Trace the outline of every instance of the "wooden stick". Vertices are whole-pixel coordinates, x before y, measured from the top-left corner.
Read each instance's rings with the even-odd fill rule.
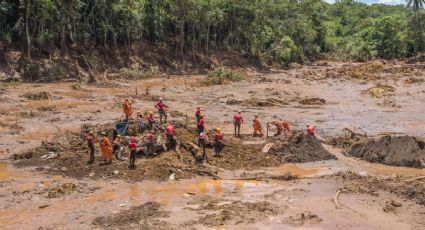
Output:
[[[334,197],[334,201],[336,208],[339,208],[339,205],[338,198],[342,190],[340,189],[338,189]]]
[[[269,122],[267,122],[266,127],[267,125],[266,130],[266,140],[268,138],[269,128]]]
[[[404,180],[402,181],[404,182],[408,182],[421,179],[425,179],[425,176],[420,176],[418,177],[412,178]]]

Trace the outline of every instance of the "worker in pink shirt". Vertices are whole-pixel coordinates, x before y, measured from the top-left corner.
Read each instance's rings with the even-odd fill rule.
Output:
[[[137,141],[135,137],[131,137],[129,142],[128,147],[130,151],[130,161],[129,168],[131,169],[135,169],[135,162],[137,151],[138,146]]]
[[[166,113],[165,108],[169,108],[168,107],[163,101],[163,97],[162,99],[161,97],[155,106],[158,110],[160,117],[160,123],[163,123],[163,120],[162,119],[164,115],[164,123],[168,122],[167,121],[167,117]]]
[[[205,127],[204,126],[205,122],[204,118],[204,114],[203,116],[201,113],[200,118],[197,124],[197,128],[198,134],[204,132]]]
[[[235,114],[233,119],[235,134],[235,136],[241,137],[240,132],[241,125],[243,122],[243,118],[241,112],[241,110],[238,110],[237,114]]]
[[[306,130],[308,135],[314,136],[315,134],[315,126],[309,125],[307,125],[307,130]]]
[[[200,118],[201,114],[201,108],[202,107],[198,106],[196,108],[195,115],[197,124],[198,123],[199,123]]]
[[[214,146],[215,156],[220,156],[220,154],[224,146],[223,143],[224,136],[220,128],[216,128],[216,130],[214,136]]]
[[[176,146],[176,142],[174,138],[175,137],[175,133],[174,128],[170,123],[167,123],[165,127],[166,131],[167,141],[167,148],[170,149],[174,149],[175,151]]]
[[[153,156],[154,154],[154,137],[152,133],[150,132],[146,135],[145,144],[146,142],[147,151],[146,155],[149,156]]]

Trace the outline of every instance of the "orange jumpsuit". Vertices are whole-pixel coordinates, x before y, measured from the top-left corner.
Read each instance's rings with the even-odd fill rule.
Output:
[[[285,134],[286,133],[291,131],[289,123],[287,120],[283,120],[285,121],[282,121],[282,125],[284,129]]]
[[[277,122],[273,122],[273,123],[277,129],[277,133],[274,135],[278,135],[282,134],[283,129],[283,125],[281,121],[275,121]]]
[[[131,116],[132,114],[132,109],[130,105],[129,101],[126,100],[123,105],[123,109],[126,116],[127,121]]]
[[[254,135],[258,134],[258,133],[262,136],[264,135],[262,129],[261,123],[258,118],[255,118],[253,121]]]
[[[112,146],[108,137],[102,137],[99,142],[102,154],[105,161],[110,161],[112,157]]]

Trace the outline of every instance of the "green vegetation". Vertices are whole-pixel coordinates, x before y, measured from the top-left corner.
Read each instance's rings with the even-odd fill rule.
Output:
[[[397,58],[408,57],[424,51],[425,14],[423,8],[423,0],[408,0],[409,6],[367,5],[348,0],[337,1],[334,5],[319,0],[145,0],[1,0],[0,5],[0,43],[25,50],[28,59],[34,54],[48,56],[57,48],[64,53],[71,49],[86,50],[92,48],[118,48],[131,51],[133,45],[142,42],[149,42],[153,45],[168,44],[176,48],[176,52],[182,56],[189,50],[207,51],[224,50],[234,51],[253,56],[270,63],[302,62],[321,57],[332,57],[340,59],[349,59],[366,60],[374,58]]]
[[[203,82],[207,85],[219,85],[223,84],[227,82],[234,82],[242,80],[242,75],[243,74],[238,71],[226,68],[221,68],[209,72],[207,77],[205,81]]]

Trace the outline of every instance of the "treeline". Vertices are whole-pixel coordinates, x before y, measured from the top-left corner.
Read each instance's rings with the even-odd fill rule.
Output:
[[[22,48],[28,57],[36,55],[49,55],[55,48],[65,52],[70,49],[85,49],[98,47],[126,49],[130,51],[134,45],[140,42],[148,42],[153,45],[168,44],[176,47],[176,51],[182,55],[188,50],[209,52],[215,50],[229,50],[248,54],[273,63],[301,62],[311,59],[327,56],[342,59],[368,60],[374,58],[395,58],[408,57],[425,50],[425,14],[420,3],[418,8],[400,6],[376,5],[366,5],[350,0],[339,1],[332,5],[320,0],[0,0],[0,40],[3,45]]]

